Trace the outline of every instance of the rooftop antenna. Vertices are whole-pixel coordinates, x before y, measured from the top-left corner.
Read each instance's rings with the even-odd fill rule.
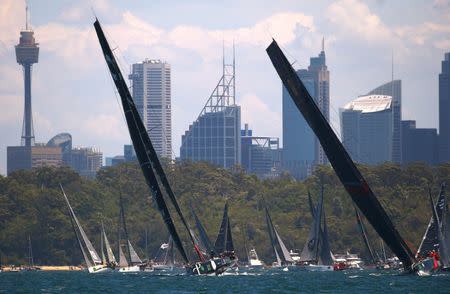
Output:
[[[26,3],[26,30],[28,30],[28,3]]]
[[[233,38],[233,84],[234,82],[233,91],[233,96],[234,100],[236,96],[235,93],[236,95],[235,80],[235,42]]]
[[[391,64],[391,79],[393,82],[394,78],[394,49],[392,49],[392,53]]]

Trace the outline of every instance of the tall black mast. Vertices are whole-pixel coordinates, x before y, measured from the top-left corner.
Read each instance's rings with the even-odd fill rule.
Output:
[[[94,26],[107,64],[115,84],[120,96],[131,139],[142,171],[164,221],[182,257],[187,264],[189,260],[176,229],[160,188],[152,166],[156,165],[155,169],[161,167],[160,163],[145,127],[142,122],[133,100],[114,57],[98,20],[96,20]],[[179,209],[178,205],[176,205],[178,214],[183,218]],[[173,195],[169,195],[173,203],[176,203],[176,199],[172,199]]]
[[[302,114],[317,137],[337,175],[352,199],[380,236],[403,263],[405,269],[411,269],[411,265],[416,261],[410,249],[402,238],[378,200],[361,174],[318,107],[276,42],[274,40],[266,50],[277,72],[297,107]]]

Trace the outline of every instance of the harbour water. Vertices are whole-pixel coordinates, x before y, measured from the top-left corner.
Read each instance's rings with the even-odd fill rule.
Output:
[[[287,271],[273,270],[250,271],[242,269],[237,273],[232,273],[219,276],[187,276],[183,274],[171,272],[164,273],[140,273],[128,274],[110,273],[91,275],[86,272],[69,271],[65,272],[38,272],[0,273],[0,293],[384,293],[450,293],[450,274],[439,274],[427,277],[400,274],[396,271],[385,271],[365,270],[334,272],[309,272],[293,270]]]

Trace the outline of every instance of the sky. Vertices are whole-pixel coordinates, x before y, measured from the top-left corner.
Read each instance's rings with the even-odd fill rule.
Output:
[[[126,78],[131,65],[147,58],[164,60],[172,65],[172,132],[174,156],[178,156],[182,134],[197,117],[221,75],[222,47],[225,43],[225,58],[231,61],[233,41],[236,47],[236,101],[242,108],[242,124],[248,123],[256,136],[282,137],[282,88],[281,83],[265,51],[272,38],[276,39],[296,69],[308,67],[310,57],[319,55],[323,36],[330,79],[331,121],[335,130],[339,133],[339,107],[381,84],[391,80],[393,58],[394,78],[402,80],[402,119],[416,119],[418,127],[438,128],[438,78],[444,53],[450,51],[450,0],[347,0],[329,1],[283,0],[276,1],[248,0],[211,1],[207,0],[175,1],[113,0],[85,0],[75,1],[29,0],[30,21],[40,48],[39,63],[33,66],[32,81],[32,110],[36,142],[46,142],[57,133],[68,132],[72,134],[74,146],[91,146],[101,149],[105,157],[123,154],[123,145],[130,141],[116,91],[109,74],[93,27],[94,13],[101,22]],[[21,67],[16,63],[14,47],[18,42],[20,30],[25,28],[25,0],[0,0],[0,128],[0,174],[6,174],[6,147],[20,144],[23,116],[23,80]]]

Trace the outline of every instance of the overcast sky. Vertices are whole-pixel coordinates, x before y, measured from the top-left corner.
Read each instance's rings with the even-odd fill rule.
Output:
[[[46,142],[56,133],[67,132],[72,133],[74,146],[94,146],[100,148],[106,157],[123,153],[123,145],[130,142],[115,90],[93,29],[93,9],[101,23],[126,75],[130,65],[148,58],[165,60],[172,65],[173,150],[178,157],[182,134],[196,118],[221,75],[222,41],[226,43],[226,58],[230,58],[233,39],[236,45],[236,82],[237,102],[242,108],[242,123],[248,122],[256,135],[281,137],[281,83],[265,51],[272,37],[276,39],[295,66],[300,69],[308,65],[310,56],[316,56],[320,51],[322,35],[325,37],[325,50],[330,76],[331,119],[335,129],[339,130],[339,108],[354,98],[391,79],[391,58],[394,53],[394,77],[402,80],[403,101],[402,110],[403,119],[416,119],[419,127],[438,127],[438,76],[444,53],[450,51],[450,0],[379,0],[301,1],[297,0],[265,1],[260,0],[250,1],[235,0],[219,1],[202,0],[186,1],[89,0],[73,1],[29,0],[32,27],[40,47],[39,63],[33,67],[32,97],[34,128],[37,142]],[[0,174],[6,174],[6,146],[20,144],[23,115],[23,85],[22,70],[15,60],[14,45],[18,43],[20,30],[25,27],[25,1],[13,0],[0,0]]]

